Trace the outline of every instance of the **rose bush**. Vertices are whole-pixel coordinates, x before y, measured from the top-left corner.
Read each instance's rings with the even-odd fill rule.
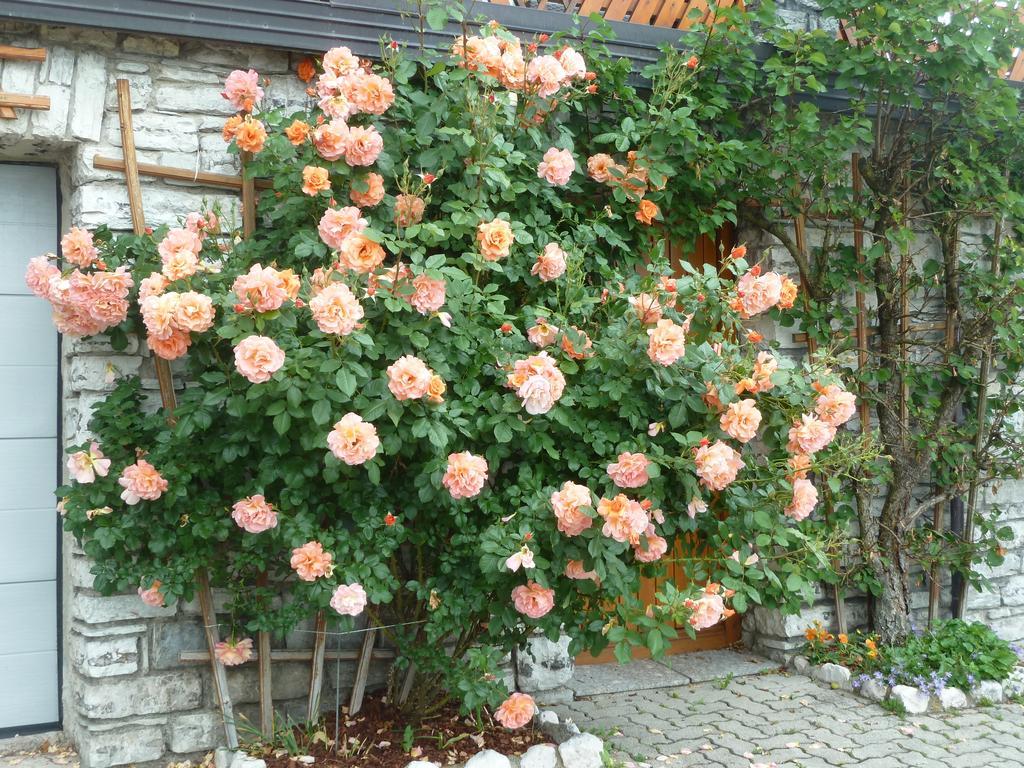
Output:
[[[853,403],[830,372],[780,359],[743,326],[748,318],[792,305],[795,286],[783,276],[746,264],[742,246],[723,256],[722,269],[673,268],[665,257],[657,189],[644,166],[643,147],[622,146],[619,157],[597,152],[590,139],[602,97],[584,56],[561,41],[523,44],[493,24],[440,56],[384,45],[379,66],[358,60],[343,46],[325,53],[307,109],[264,109],[264,84],[255,73],[233,72],[223,94],[240,111],[223,130],[235,149],[253,154],[246,171],[266,179],[253,236],[240,240],[212,212],[183,213],[182,226],[135,237],[73,230],[64,244],[63,267],[51,255],[32,261],[27,283],[53,304],[58,328],[71,335],[140,333],[159,358],[187,358],[187,379],[172,421],[147,409],[138,380],[125,381],[96,409],[89,443],[71,452],[73,483],[58,490],[67,528],[83,542],[101,592],[138,588],[147,603],[190,599],[198,567],[231,594],[232,637],[217,651],[224,663],[243,663],[252,654],[247,632],[287,630],[319,609],[381,623],[418,676],[408,709],[421,716],[454,695],[470,710],[505,698],[494,673],[497,660],[533,632],[571,635],[573,653],[614,644],[620,659],[642,644],[658,655],[681,630],[691,634],[751,605],[796,607],[813,589],[803,570],[823,567],[836,552],[838,534],[814,516],[814,472],[837,478],[865,449],[842,432]],[[651,605],[637,597],[641,576],[663,577],[670,562],[679,562],[690,584],[664,582]],[[498,713],[508,726],[526,722],[523,700],[511,699]]]

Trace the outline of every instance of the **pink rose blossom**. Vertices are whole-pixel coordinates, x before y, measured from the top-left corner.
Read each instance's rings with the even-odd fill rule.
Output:
[[[510,729],[518,729],[530,723],[537,708],[534,700],[530,695],[514,691],[500,706],[494,713],[494,718],[503,726]]]
[[[352,202],[357,206],[364,208],[374,207],[382,201],[385,195],[383,183],[383,178],[380,174],[370,172],[362,180],[368,188],[364,191],[357,190],[357,182],[353,180],[350,190],[349,196]]]
[[[262,494],[257,494],[237,501],[232,507],[232,516],[237,525],[250,533],[260,533],[275,527],[278,525],[277,512],[273,505],[268,502]]]
[[[745,466],[738,452],[720,440],[716,440],[712,445],[702,445],[695,454],[696,472],[702,484],[714,491],[722,490],[734,481],[739,471]]]
[[[545,351],[522,360],[516,361],[512,372],[508,374],[506,386],[515,390],[521,400],[525,410],[532,415],[547,414],[564,392],[565,384],[564,375],[559,371],[555,362]]]
[[[70,454],[67,463],[67,467],[73,479],[80,484],[86,484],[94,482],[97,476],[104,477],[108,475],[111,463],[110,459],[105,458],[97,442],[92,442],[88,450],[80,451]]]
[[[502,219],[495,219],[489,222],[482,222],[477,229],[477,240],[482,257],[488,261],[497,261],[508,256],[511,246],[515,239],[509,222]]]
[[[587,165],[589,176],[594,180],[600,183],[606,183],[614,179],[610,170],[616,167],[615,161],[610,155],[603,153],[598,153],[588,158]]]
[[[656,295],[651,293],[641,293],[637,295],[629,297],[629,302],[633,308],[639,321],[645,325],[657,323],[662,317],[662,307]]]
[[[394,222],[396,227],[408,227],[419,223],[423,218],[425,207],[425,203],[424,199],[416,195],[404,194],[400,194],[395,197],[394,212]]]
[[[754,399],[743,399],[729,405],[720,418],[721,429],[734,439],[742,443],[746,443],[755,438],[763,416],[757,408]]]
[[[528,581],[526,585],[517,586],[512,591],[512,597],[516,610],[529,618],[538,619],[550,612],[554,606],[554,600],[555,594],[553,589],[546,588],[532,581]]]
[[[567,77],[567,73],[558,59],[550,55],[544,55],[533,58],[526,67],[526,82],[542,97],[548,97],[556,93]]]
[[[313,297],[309,303],[311,314],[321,332],[344,336],[350,334],[359,327],[359,321],[364,317],[364,310],[348,286],[340,282],[332,282]]]
[[[836,435],[836,427],[818,419],[814,414],[804,414],[801,418],[789,431],[787,449],[790,453],[812,455],[828,446]]]
[[[531,269],[531,274],[538,276],[543,281],[552,281],[561,276],[566,271],[566,255],[557,243],[548,243]]]
[[[769,272],[761,275],[759,268],[755,267],[743,275],[737,282],[737,288],[740,314],[742,318],[746,319],[762,313],[770,309],[779,303],[782,290],[782,279],[776,272]]]
[[[634,453],[624,452],[619,454],[617,462],[608,465],[607,472],[617,487],[624,488],[637,488],[646,484],[649,480],[647,469],[649,461],[643,453]]]
[[[313,131],[312,142],[318,154],[324,159],[330,161],[336,161],[344,156],[348,147],[350,130],[345,122],[339,119],[334,119],[319,126]]]
[[[321,218],[318,228],[318,232],[323,242],[333,250],[340,250],[344,242],[350,235],[362,233],[367,226],[367,221],[362,217],[359,208],[348,206],[340,209],[329,208]]]
[[[708,507],[706,502],[699,498],[695,498],[690,501],[687,506],[687,514],[690,519],[694,519],[699,514],[706,512]]]
[[[161,272],[154,272],[140,281],[139,288],[139,298],[140,302],[150,296],[156,296],[162,294],[168,286],[169,281]]]
[[[640,540],[633,544],[634,554],[636,558],[639,562],[647,563],[654,562],[662,558],[666,553],[668,549],[668,545],[667,540],[657,534],[653,525],[649,525]]]
[[[629,499],[622,493],[611,499],[601,498],[599,502],[597,512],[604,520],[602,534],[620,542],[627,542],[632,543],[638,541],[640,536],[644,534],[650,522],[648,515],[639,502]]]
[[[262,383],[270,380],[273,374],[282,367],[285,361],[285,354],[275,342],[268,337],[254,335],[244,339],[235,346],[234,351],[236,369],[244,377],[253,383]]]
[[[530,342],[539,348],[543,348],[555,343],[560,333],[560,329],[542,320],[539,321],[527,331],[527,337]]]
[[[176,319],[180,295],[176,292],[170,292],[162,294],[151,295],[142,300],[140,306],[143,322],[150,337],[158,339],[166,339],[176,330],[182,330],[177,328]]]
[[[656,327],[648,330],[649,337],[648,356],[654,362],[664,366],[670,366],[685,355],[685,340],[686,330],[684,326],[677,325],[671,319],[662,319],[657,322]]]
[[[590,580],[598,584],[601,582],[595,570],[586,570],[583,561],[579,560],[569,560],[564,570],[564,574],[567,578],[575,580]]]
[[[164,607],[165,603],[164,597],[160,591],[162,585],[160,581],[156,580],[151,583],[150,587],[145,589],[141,587],[137,588],[137,593],[141,600],[147,605],[153,607]]]
[[[36,296],[49,300],[51,292],[52,281],[61,279],[61,270],[49,259],[53,256],[49,254],[31,259],[26,270],[25,283]]]
[[[339,585],[334,592],[330,602],[331,607],[338,613],[342,615],[356,616],[362,613],[367,603],[367,594],[361,585],[357,583]]]
[[[327,443],[333,455],[348,465],[353,466],[364,464],[375,456],[379,448],[380,443],[375,426],[371,423],[365,421],[357,414],[351,412],[344,415],[334,426],[327,438]]]
[[[325,72],[330,73],[333,77],[338,78],[346,76],[354,73],[360,69],[359,59],[352,52],[348,47],[342,46],[337,46],[326,51],[323,57],[322,62]]]
[[[191,343],[191,336],[187,331],[173,330],[164,338],[158,338],[148,334],[146,338],[147,344],[154,355],[166,360],[173,360],[182,357],[187,351]]]
[[[449,454],[447,467],[442,479],[442,483],[454,499],[471,498],[479,494],[483,488],[488,476],[488,466],[485,458],[468,452]]]
[[[118,482],[124,489],[119,497],[130,506],[138,503],[142,500],[157,500],[168,487],[168,482],[161,475],[152,464],[143,459],[138,459],[136,463],[124,468]]]
[[[252,638],[243,638],[238,640],[221,641],[216,644],[214,653],[217,660],[224,666],[238,666],[247,662],[254,656]]]
[[[416,276],[412,282],[414,291],[409,300],[414,309],[422,315],[429,315],[439,310],[446,300],[446,282],[442,279],[434,279],[422,274]]]
[[[94,264],[98,259],[98,252],[95,246],[92,233],[82,228],[73,227],[63,237],[60,242],[62,258],[67,261],[79,267],[85,268]]]
[[[563,186],[567,184],[576,167],[575,161],[570,151],[552,147],[547,150],[538,166],[537,177],[545,180],[553,186]]]
[[[332,553],[324,551],[322,544],[317,541],[310,541],[305,544],[292,550],[290,565],[300,579],[311,582],[323,577],[329,577],[333,574]]]
[[[362,127],[354,126],[349,128],[347,143],[344,154],[346,163],[352,166],[369,166],[375,162],[383,149],[383,139],[374,127]]]
[[[521,566],[524,570],[535,568],[534,555],[527,545],[523,545],[520,550],[514,553],[506,559],[505,564],[508,569],[513,572],[517,572]]]
[[[247,71],[233,70],[225,80],[225,90],[221,94],[236,110],[250,112],[255,105],[262,99],[264,92],[259,85],[259,76],[257,72],[251,69]]]
[[[201,333],[209,329],[214,324],[215,314],[212,298],[203,294],[193,291],[180,293],[176,305],[173,323],[176,329],[182,331]]]
[[[720,622],[726,610],[722,596],[717,593],[712,594],[704,592],[698,600],[688,601],[688,605],[692,612],[688,622],[698,631],[712,627]]]
[[[593,525],[593,519],[582,510],[586,508],[593,508],[591,494],[587,487],[567,480],[558,491],[552,493],[550,500],[557,522],[557,529],[568,536],[577,536]]]
[[[410,355],[404,355],[387,368],[388,388],[398,401],[423,398],[428,394],[432,373],[429,367],[418,357]]]
[[[574,49],[568,46],[566,46],[559,51],[555,55],[562,66],[568,78],[576,79],[583,78],[586,74],[587,68],[583,56]]]
[[[830,384],[820,389],[815,409],[816,413],[822,421],[836,428],[840,427],[852,418],[856,412],[856,397],[851,393],[834,384]]]
[[[201,241],[195,233],[183,228],[174,228],[169,230],[167,234],[159,244],[158,251],[162,261],[162,273],[171,281],[187,278],[195,274],[198,268],[199,262],[198,255],[201,249]]]
[[[801,521],[808,517],[814,509],[818,500],[818,494],[816,488],[809,480],[802,478],[795,478],[792,483],[793,495],[791,504],[786,507],[785,514],[797,521]]]

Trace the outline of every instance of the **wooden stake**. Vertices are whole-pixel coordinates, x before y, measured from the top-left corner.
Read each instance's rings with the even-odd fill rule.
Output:
[[[19,94],[0,92],[0,107],[21,108],[39,110],[45,111],[50,109],[50,98],[46,96]]]
[[[216,696],[224,724],[227,745],[229,749],[238,749],[238,739],[225,669],[216,658],[214,651],[219,639],[212,592],[206,570],[201,568],[196,573],[197,594],[200,604],[208,650],[207,659],[210,663]]]
[[[47,50],[44,48],[22,48],[5,45],[0,45],[0,59],[23,61],[44,61],[47,56]]]
[[[271,650],[271,661],[292,662],[310,661],[313,657],[313,649],[282,649],[278,650]],[[344,650],[325,650],[324,655],[325,660],[358,661],[360,651],[346,649]],[[210,654],[206,651],[181,651],[178,656],[179,661],[183,663],[197,663],[210,661]],[[373,660],[385,660],[394,659],[395,653],[391,650],[378,648],[373,651]],[[254,651],[253,656],[254,660],[258,658],[258,652]]]
[[[856,322],[856,332],[858,368],[862,373],[868,364],[867,324],[866,319],[866,303],[864,294],[859,285],[864,281],[864,271],[865,261],[863,252],[864,246],[863,218],[857,217],[854,221],[854,248],[858,271],[858,287],[855,293],[857,315]],[[867,398],[867,386],[862,381],[859,386],[859,412],[862,434],[867,434],[870,427],[870,413]],[[860,153],[854,153],[851,162],[853,192],[855,204],[860,205],[862,194],[862,177],[859,169]]]
[[[260,630],[257,634],[258,658],[258,678],[261,733],[265,739],[272,739],[274,732],[274,720],[271,665],[272,660],[270,632]]]
[[[416,672],[415,664],[411,662],[407,671],[401,688],[399,694],[399,704],[403,704],[407,701],[411,691]]]
[[[242,188],[242,176],[217,173],[145,163],[137,163],[138,173],[143,176],[193,183],[205,186],[221,187],[235,190],[240,192]],[[93,160],[93,167],[97,169],[123,172],[125,169],[124,160],[97,155]],[[266,179],[258,179],[253,182],[258,189],[271,188],[273,183]]]
[[[370,626],[365,633],[364,639],[355,673],[349,708],[349,714],[354,715],[360,710],[362,706],[369,669],[378,630]]]
[[[311,676],[307,709],[307,721],[312,723],[319,714],[324,671],[324,667],[326,644],[326,616],[323,610],[316,613],[314,643],[311,655]]]

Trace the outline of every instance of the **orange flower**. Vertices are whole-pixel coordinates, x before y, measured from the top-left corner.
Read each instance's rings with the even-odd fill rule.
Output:
[[[815,627],[807,627],[804,634],[808,642],[813,642],[817,639],[818,633]]]
[[[302,191],[307,195],[314,196],[323,191],[330,190],[331,186],[329,177],[329,173],[327,169],[313,166],[306,166],[303,170],[303,182]]]
[[[234,138],[239,127],[240,127],[244,119],[239,115],[234,115],[226,120],[222,132],[222,136],[225,142],[229,142]]]
[[[654,219],[661,214],[657,205],[654,202],[644,199],[639,202],[635,216],[636,220],[646,225],[652,224]]]
[[[310,133],[310,126],[304,122],[299,120],[295,120],[286,128],[284,132],[286,136],[293,145],[297,146],[306,142]]]
[[[848,635],[841,632],[838,636],[839,643],[845,645],[848,643]]]
[[[308,56],[300,60],[297,66],[296,70],[298,78],[303,82],[308,83],[312,81],[316,74],[316,67],[314,61]]]
[[[253,153],[257,153],[263,150],[267,137],[267,133],[261,121],[248,118],[244,120],[235,133],[235,140],[236,144],[240,150]]]

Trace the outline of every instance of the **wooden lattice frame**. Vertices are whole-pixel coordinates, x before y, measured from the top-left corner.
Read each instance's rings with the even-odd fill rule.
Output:
[[[565,12],[588,16],[593,13],[599,13],[608,21],[621,21],[652,26],[687,29],[697,24],[706,24],[712,21],[714,15],[707,0],[564,0],[561,4]],[[744,7],[744,0],[718,0],[718,8]],[[529,0],[489,0],[502,5],[529,6]],[[538,0],[535,7],[540,10],[556,10],[555,4],[548,0]]]
[[[46,111],[50,109],[50,98],[46,96],[6,93],[0,90],[0,119],[15,119],[18,115],[14,108],[20,108]],[[45,48],[22,48],[4,45],[0,45],[0,60],[40,62],[46,60],[47,52]]]

